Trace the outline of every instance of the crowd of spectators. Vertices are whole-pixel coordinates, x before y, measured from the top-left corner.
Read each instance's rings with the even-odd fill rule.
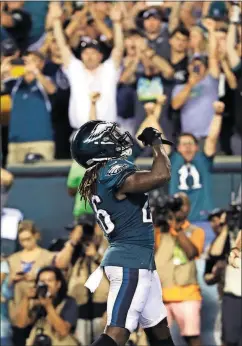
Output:
[[[201,146],[208,133],[213,114],[213,102],[220,99],[225,105],[218,149],[221,154],[231,155],[240,153],[241,127],[240,107],[241,97],[241,32],[239,25],[241,18],[240,5],[235,2],[214,1],[178,2],[167,1],[159,2],[155,5],[151,2],[82,2],[41,2],[7,1],[1,3],[1,119],[3,136],[3,163],[8,158],[8,164],[28,162],[32,158],[49,160],[70,158],[69,141],[71,134],[84,123],[92,118],[90,112],[93,94],[98,94],[96,119],[118,122],[123,129],[128,129],[133,136],[145,117],[145,108],[156,101],[160,95],[166,95],[166,102],[158,119],[165,136],[171,140],[176,140],[180,132],[188,132],[196,136]]]
[[[242,119],[241,114],[242,94],[241,43],[241,3],[234,1],[158,1],[120,2],[62,1],[58,2],[38,1],[1,1],[1,104],[2,166],[65,159],[70,159],[70,138],[77,129],[86,122],[95,119],[116,122],[135,137],[146,127],[155,127],[174,143],[174,148],[166,147],[172,163],[172,174],[168,194],[181,198],[183,202],[181,211],[169,217],[169,232],[162,236],[158,226],[155,232],[157,269],[163,288],[163,298],[167,307],[169,324],[175,319],[188,346],[201,346],[201,308],[202,296],[197,277],[195,260],[203,253],[205,235],[203,227],[208,218],[216,236],[208,251],[204,280],[208,285],[219,284],[222,316],[218,315],[219,327],[217,345],[239,346],[241,323],[241,286],[236,278],[236,269],[227,266],[228,254],[235,241],[235,233],[229,232],[225,211],[209,214],[214,207],[211,195],[211,174],[214,155],[241,155]],[[69,195],[75,197],[73,213],[74,223],[69,226],[69,238],[60,240],[48,250],[39,246],[40,233],[32,220],[22,220],[22,215],[16,214],[16,235],[20,249],[6,259],[1,256],[1,345],[6,346],[37,345],[41,338],[45,338],[45,345],[88,345],[103,331],[106,321],[108,281],[104,279],[93,295],[84,286],[86,279],[98,267],[108,243],[94,220],[91,207],[80,200],[78,189],[85,170],[74,162],[69,173],[67,184]],[[4,214],[4,204],[14,176],[2,169],[1,174],[1,225],[8,225],[8,213]],[[143,331],[138,329],[131,337],[133,344],[143,346],[147,344]],[[150,156],[152,151],[139,148],[137,156]],[[238,312],[233,320],[233,310]],[[231,279],[236,285],[230,285]]]

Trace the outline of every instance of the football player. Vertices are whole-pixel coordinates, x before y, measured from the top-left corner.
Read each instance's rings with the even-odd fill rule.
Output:
[[[150,171],[139,171],[135,165],[128,159],[132,153],[133,139],[128,132],[122,133],[116,124],[102,121],[90,121],[82,126],[73,137],[71,144],[72,157],[77,163],[87,169],[79,189],[81,197],[90,202],[95,213],[97,220],[110,244],[105,254],[99,269],[93,273],[85,285],[93,292],[101,281],[103,269],[110,283],[107,307],[107,325],[105,331],[92,345],[99,346],[124,346],[130,335],[139,325],[144,329],[151,345],[174,346],[168,326],[166,316],[166,309],[162,301],[162,292],[158,275],[155,269],[154,254],[154,232],[147,192],[153,189],[158,188],[170,180],[170,162],[162,144],[173,144],[163,139],[159,131],[151,127],[145,128],[138,138],[145,146],[151,146],[153,150],[153,164]]]

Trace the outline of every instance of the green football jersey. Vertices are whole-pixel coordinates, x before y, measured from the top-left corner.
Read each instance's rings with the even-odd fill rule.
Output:
[[[99,170],[96,189],[96,195],[92,196],[91,204],[93,209],[96,214],[98,222],[103,230],[105,235],[109,241],[110,245],[105,254],[101,266],[118,266],[130,268],[147,269],[155,270],[154,255],[154,232],[151,214],[148,199],[148,195],[143,193],[130,194],[123,200],[118,200],[115,196],[116,191],[120,188],[122,184],[128,176],[134,173],[137,169],[133,163],[124,159],[116,159],[108,161],[106,165]]]

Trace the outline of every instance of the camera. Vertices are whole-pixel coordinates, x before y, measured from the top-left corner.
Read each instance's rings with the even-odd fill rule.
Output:
[[[237,231],[240,227],[240,221],[241,209],[241,205],[236,203],[231,203],[226,211],[227,216],[226,217],[226,222],[230,231]]]
[[[94,234],[95,225],[96,221],[95,216],[96,215],[92,214],[85,213],[80,216],[78,220],[75,221],[71,224],[65,227],[65,228],[67,231],[71,231],[78,225],[83,227],[83,232],[82,243],[88,242],[91,241]]]
[[[152,213],[155,226],[160,227],[162,232],[168,232],[169,230],[169,226],[167,222],[167,221],[173,217],[173,213],[174,213],[178,212],[181,208],[183,204],[183,200],[179,197],[173,196],[165,196],[159,195],[157,196],[151,196],[150,201],[150,205]]]
[[[38,328],[36,337],[35,337],[33,345],[36,346],[52,346],[52,342],[49,336],[45,334],[44,333],[43,328]]]
[[[36,289],[36,294],[35,299],[42,298],[46,298],[48,293],[48,286],[42,282],[38,282]]]
[[[225,223],[228,227],[229,231],[233,232],[238,230],[240,227],[241,206],[242,205],[235,203],[231,203],[227,209],[223,209],[217,208],[210,212],[208,216],[208,221],[211,221],[213,217],[219,217],[224,213],[226,213],[226,217],[224,221],[224,225]],[[223,225],[222,223],[221,226]]]

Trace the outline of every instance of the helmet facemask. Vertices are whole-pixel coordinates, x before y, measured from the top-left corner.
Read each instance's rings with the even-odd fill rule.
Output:
[[[112,127],[101,136],[96,143],[98,145],[102,148],[106,147],[104,151],[107,155],[104,155],[104,157],[97,158],[93,158],[86,163],[90,165],[94,162],[98,162],[121,157],[126,157],[131,155],[132,153],[133,140],[131,135],[127,132],[126,132],[122,134],[118,127],[118,126],[115,122]]]

